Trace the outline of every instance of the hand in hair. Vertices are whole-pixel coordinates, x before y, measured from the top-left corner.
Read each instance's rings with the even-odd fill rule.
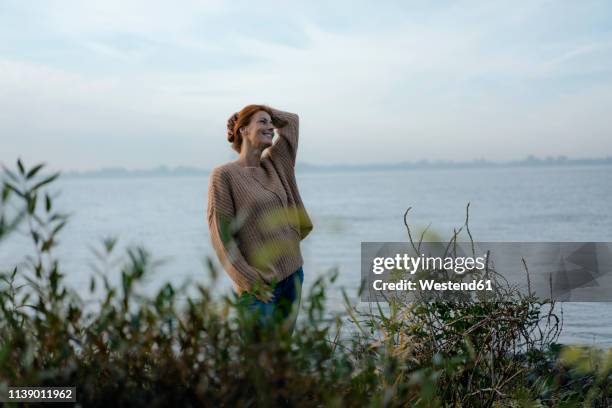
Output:
[[[275,114],[272,118],[272,123],[275,128],[282,128],[288,124],[288,121],[281,118],[276,115]]]

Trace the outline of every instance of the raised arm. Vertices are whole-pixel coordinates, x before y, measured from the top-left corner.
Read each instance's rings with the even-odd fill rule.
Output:
[[[211,174],[209,182],[207,215],[210,234],[213,247],[222,265],[236,285],[243,291],[251,292],[258,288],[261,295],[265,300],[264,293],[268,288],[262,278],[261,272],[247,262],[237,245],[233,235],[235,216],[235,210],[229,187],[229,183],[221,172],[214,170]]]
[[[299,136],[299,118],[297,114],[283,111],[271,108],[273,115],[272,119],[274,124],[278,129],[279,137],[270,148],[270,154],[273,159],[279,158],[289,163],[291,167],[295,167]]]

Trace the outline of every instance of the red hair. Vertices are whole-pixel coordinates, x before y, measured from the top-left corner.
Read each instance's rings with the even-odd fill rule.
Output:
[[[239,131],[240,128],[244,126],[248,126],[254,114],[260,111],[264,111],[270,115],[273,123],[276,127],[282,127],[285,123],[274,116],[271,109],[267,105],[252,104],[246,106],[238,112],[233,114],[228,120],[227,125],[227,138],[230,143],[232,143],[232,148],[239,153],[240,153],[243,140],[242,136]]]

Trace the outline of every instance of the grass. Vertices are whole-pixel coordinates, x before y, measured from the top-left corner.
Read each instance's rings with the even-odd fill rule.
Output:
[[[394,298],[386,309],[375,303],[366,311],[351,303],[344,292],[347,314],[330,319],[324,307],[327,289],[336,277],[333,273],[319,278],[302,297],[302,316],[292,337],[279,326],[255,337],[255,320],[233,295],[217,296],[211,288],[198,284],[194,295],[167,282],[154,296],[140,296],[137,289],[156,262],[143,247],[128,247],[124,263],[119,265],[120,285],[112,286],[109,266],[116,252],[116,239],[103,240],[96,272],[91,278],[90,292],[100,289],[102,294],[94,308],[87,308],[85,297],[65,285],[60,262],[53,256],[57,240],[69,217],[56,209],[48,189],[59,174],[41,176],[42,164],[27,169],[19,160],[15,170],[4,169],[0,214],[0,243],[14,233],[26,232],[35,248],[25,263],[0,273],[0,395],[9,386],[77,386],[77,400],[84,406],[341,406],[493,407],[498,406],[609,406],[612,351],[558,345],[556,341],[561,328],[554,301],[522,295],[510,288],[491,301],[479,302],[466,298],[445,301],[433,299],[410,301]],[[213,280],[220,274],[211,259],[207,265]],[[467,214],[465,228],[469,231]]]

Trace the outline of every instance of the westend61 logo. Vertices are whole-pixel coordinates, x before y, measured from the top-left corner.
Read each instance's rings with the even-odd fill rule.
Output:
[[[518,290],[521,294],[559,301],[612,301],[612,243],[596,242],[456,242],[424,242],[417,247],[407,242],[361,242],[361,274],[362,284],[361,301],[386,301],[392,296],[437,300],[465,300],[488,301],[495,300],[509,290]]]

